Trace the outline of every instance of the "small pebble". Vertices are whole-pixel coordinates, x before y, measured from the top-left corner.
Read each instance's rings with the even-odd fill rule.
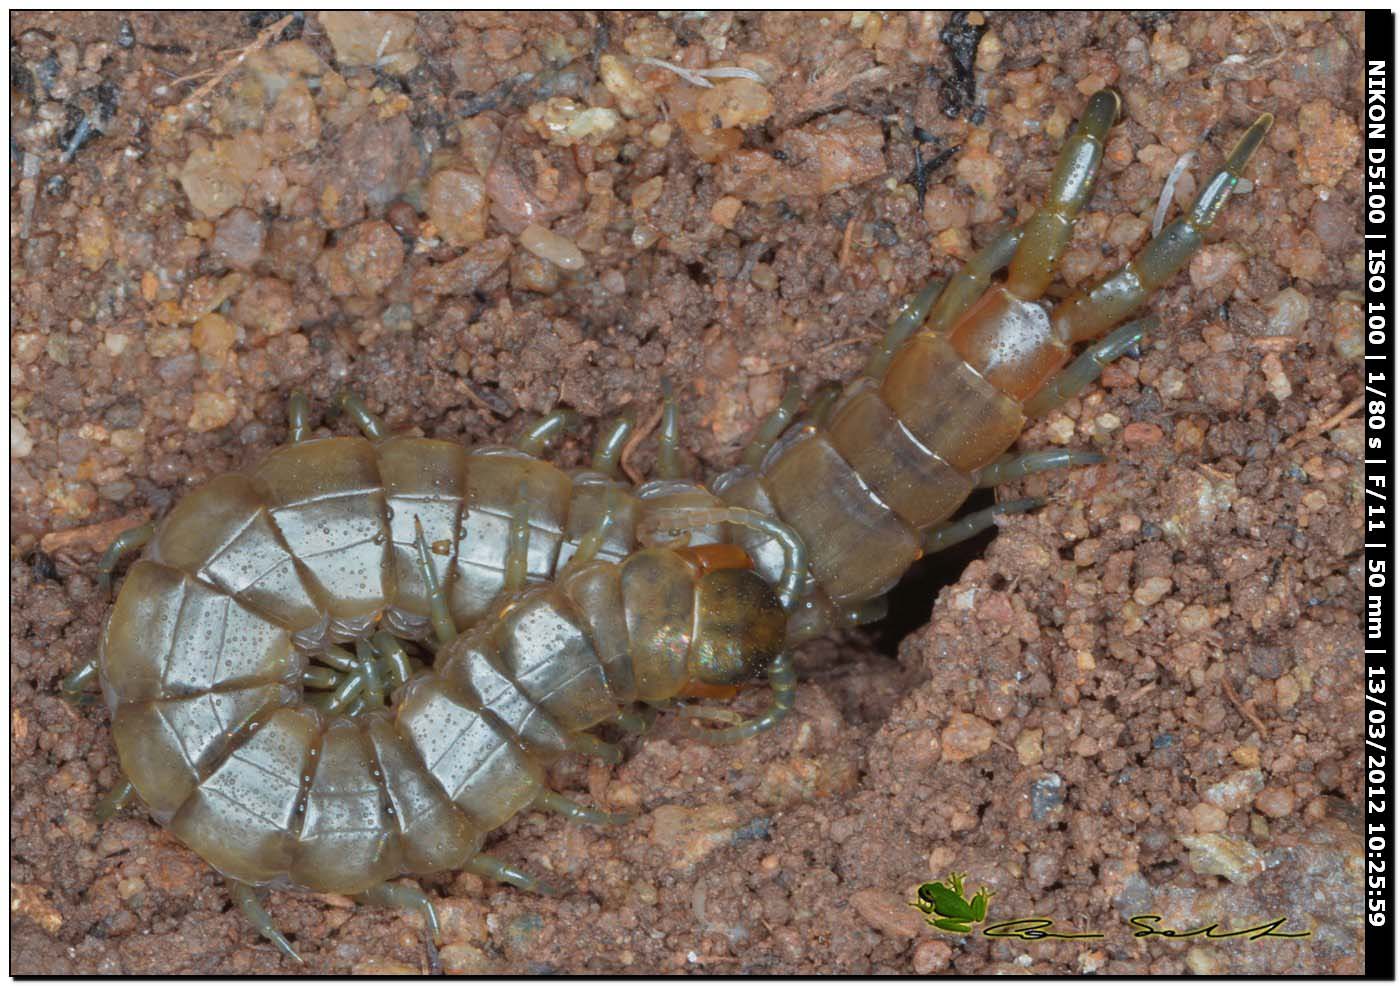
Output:
[[[453,246],[464,246],[483,241],[487,228],[488,204],[485,183],[481,177],[458,170],[447,169],[435,173],[429,181],[425,199],[425,210],[445,241]]]
[[[1040,778],[1031,785],[1031,802],[1032,816],[1035,821],[1042,821],[1064,802],[1065,792],[1063,779],[1057,774],[1051,773]]]
[[[571,272],[581,270],[586,262],[584,255],[574,242],[536,224],[529,224],[520,235],[521,245],[540,258],[547,260],[564,270]]]
[[[1247,884],[1264,872],[1265,862],[1264,856],[1246,840],[1231,836],[1218,834],[1183,835],[1180,840],[1189,850],[1188,861],[1191,869],[1196,873],[1222,876],[1236,884]]]
[[[986,752],[991,746],[995,731],[991,724],[976,716],[964,713],[955,713],[942,733],[941,742],[943,759],[952,762],[961,762]]]
[[[913,957],[913,971],[919,975],[929,975],[947,968],[952,958],[952,947],[943,941],[927,941],[920,944],[915,950]]]
[[[225,394],[210,392],[202,392],[195,395],[193,403],[193,411],[187,425],[192,431],[205,432],[225,426],[233,420],[237,409],[237,402],[231,397]]]
[[[1229,812],[1238,810],[1248,805],[1264,786],[1262,773],[1258,768],[1234,772],[1225,780],[1210,786],[1205,792],[1204,800]]]
[[[1018,735],[1015,745],[1019,762],[1024,766],[1032,766],[1041,762],[1043,755],[1043,730],[1038,728],[1026,728]]]
[[[1295,806],[1295,800],[1292,791],[1286,788],[1278,787],[1269,787],[1262,791],[1255,799],[1255,807],[1262,813],[1271,818],[1283,818],[1292,814]]]
[[[1265,303],[1264,307],[1268,315],[1268,327],[1270,335],[1283,336],[1295,336],[1300,332],[1307,320],[1311,311],[1311,301],[1297,290],[1290,287],[1281,291]]]
[[[1201,803],[1192,808],[1192,820],[1195,830],[1199,833],[1216,833],[1224,830],[1228,822],[1228,815],[1221,809],[1213,805]]]
[[[893,893],[879,888],[869,888],[853,893],[850,899],[851,905],[869,925],[888,937],[903,938],[914,938],[920,934],[924,924],[919,912]]]
[[[237,326],[218,313],[210,312],[200,317],[194,324],[191,335],[191,341],[194,348],[204,356],[214,359],[221,357],[233,347],[237,336]]]

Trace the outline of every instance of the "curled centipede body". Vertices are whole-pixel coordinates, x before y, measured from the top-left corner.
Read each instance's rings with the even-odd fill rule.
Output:
[[[480,852],[487,833],[530,805],[598,823],[618,820],[545,789],[543,767],[566,752],[618,755],[590,731],[603,724],[640,728],[633,704],[721,694],[762,673],[773,687],[772,707],[755,720],[705,733],[713,741],[739,741],[775,724],[792,708],[791,646],[831,627],[878,619],[880,598],[916,560],[991,524],[994,516],[1035,505],[1023,499],[953,520],[970,491],[1048,468],[1099,461],[1094,453],[1056,452],[1004,457],[1026,421],[1085,388],[1106,363],[1139,341],[1150,320],[1118,325],[1190,259],[1272,121],[1266,113],[1248,129],[1188,213],[1165,228],[1128,267],[1047,310],[1039,304],[1088,192],[1120,100],[1111,90],[1094,95],[1060,157],[1047,204],[1024,225],[999,236],[947,283],[927,286],[901,312],[859,378],[816,399],[804,419],[795,420],[799,395],[791,391],[755,437],[741,464],[706,487],[677,476],[673,402],[662,426],[661,478],[632,490],[616,476],[626,421],[607,429],[592,468],[567,474],[537,456],[571,418],[561,411],[526,432],[518,446],[465,449],[451,442],[390,436],[354,399],[347,400],[367,437],[306,440],[305,402],[292,402],[292,441],[249,472],[225,475],[183,498],[159,526],[114,545],[107,568],[121,550],[143,544],[110,615],[96,666],[128,784],[163,825],[232,880],[236,896],[262,932],[290,952],[251,891],[264,884],[363,894],[371,902],[431,907],[424,897],[385,880],[462,866],[534,890],[538,881]],[[81,669],[64,684],[71,693],[95,672]]]

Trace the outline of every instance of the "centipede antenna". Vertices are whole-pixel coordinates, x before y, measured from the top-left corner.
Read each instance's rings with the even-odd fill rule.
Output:
[[[341,390],[335,395],[334,404],[351,417],[365,436],[373,441],[383,439],[387,434],[382,423],[366,406],[361,398],[348,390]]]
[[[527,582],[529,544],[530,538],[528,489],[523,479],[518,487],[509,527],[508,544],[504,567],[504,591],[515,592],[524,588]]]
[[[754,468],[758,467],[772,446],[792,422],[801,403],[802,395],[801,387],[795,378],[789,376],[788,381],[778,407],[767,416],[754,435],[744,452],[742,458],[744,465]]]
[[[429,592],[431,619],[435,634],[440,643],[448,643],[457,636],[457,630],[449,609],[444,589],[433,565],[420,518],[415,514],[415,542],[423,578]]]
[[[807,569],[807,550],[801,539],[792,528],[771,517],[757,511],[736,507],[712,508],[701,507],[697,508],[678,508],[658,511],[649,518],[649,525],[657,534],[668,533],[675,535],[721,523],[729,523],[754,529],[776,540],[784,552],[784,568],[774,588],[784,609],[790,612],[796,603]]]
[[[277,929],[270,916],[257,898],[255,890],[251,885],[229,878],[227,881],[233,901],[238,904],[245,917],[261,935],[273,943],[283,954],[299,963],[303,961],[282,933]]]
[[[288,402],[289,444],[296,444],[304,441],[309,433],[310,404],[306,394],[300,389],[293,391]]]
[[[105,822],[133,800],[136,794],[134,786],[130,780],[123,776],[115,786],[99,801],[94,810],[95,819],[100,823]]]
[[[633,815],[622,813],[611,813],[587,807],[546,788],[542,788],[532,803],[534,807],[561,815],[571,820],[597,826],[617,826],[626,824],[633,819]]]
[[[784,653],[774,658],[768,667],[767,676],[772,690],[773,700],[768,710],[756,717],[724,729],[685,729],[687,735],[711,744],[726,745],[740,742],[777,726],[791,711],[795,702],[796,674],[790,656]]]

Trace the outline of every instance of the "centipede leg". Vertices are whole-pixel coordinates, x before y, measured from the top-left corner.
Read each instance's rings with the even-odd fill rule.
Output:
[[[626,824],[632,820],[634,816],[622,813],[611,813],[587,807],[551,790],[542,789],[532,803],[535,808],[556,813],[571,820],[597,826],[617,826]]]
[[[441,924],[433,901],[418,888],[404,885],[385,882],[356,895],[355,901],[369,905],[408,910],[416,910],[423,916],[425,923],[434,943],[441,944]]]
[[[593,527],[579,542],[577,547],[559,574],[562,577],[591,562],[602,548],[608,531],[614,521],[618,504],[617,490],[610,489],[605,492],[602,510],[598,519]]]
[[[352,418],[365,437],[375,441],[386,437],[387,433],[378,417],[371,413],[359,396],[347,390],[340,390],[334,398],[335,405]]]
[[[612,723],[627,732],[636,735],[642,735],[650,729],[656,717],[655,709],[648,708],[642,711],[634,710],[620,710]]]
[[[765,419],[743,452],[742,461],[747,466],[757,468],[771,447],[793,421],[802,400],[802,392],[799,384],[794,380],[789,380],[779,404]]]
[[[1106,461],[1106,457],[1098,452],[1057,449],[1031,452],[1016,456],[1005,456],[980,470],[976,486],[980,488],[989,488],[1042,472],[1058,469],[1097,464]]]
[[[300,390],[295,390],[287,403],[289,431],[288,444],[296,444],[306,440],[310,430],[309,420],[310,414],[310,403],[305,393]]]
[[[789,655],[784,653],[773,659],[767,671],[767,676],[772,692],[772,703],[766,711],[758,716],[734,726],[717,730],[699,729],[686,730],[687,735],[707,743],[717,745],[727,745],[743,741],[777,726],[791,711],[795,702],[796,686],[796,673]]]
[[[681,462],[679,447],[679,414],[677,401],[670,379],[662,379],[663,411],[658,436],[657,477],[668,479],[681,478],[685,475]]]
[[[429,591],[431,618],[435,634],[440,643],[451,642],[458,634],[448,605],[446,588],[435,571],[420,519],[415,515],[415,540],[422,576]]]
[[[504,563],[503,589],[507,592],[518,592],[526,586],[528,577],[528,561],[530,534],[528,490],[523,480],[519,485],[510,523],[507,550]]]
[[[238,905],[246,918],[261,935],[269,940],[285,955],[299,963],[304,962],[282,933],[277,929],[270,916],[257,898],[255,890],[251,885],[232,879],[227,880],[232,898]]]
[[[372,647],[388,665],[392,684],[395,688],[406,684],[412,674],[410,662],[406,652],[398,640],[386,631],[379,631],[371,639]]]
[[[1024,228],[1018,226],[1003,231],[967,262],[949,281],[935,303],[927,325],[932,332],[944,332],[987,290],[993,276],[1010,263],[1022,240]]]
[[[814,427],[821,428],[826,425],[837,400],[841,396],[842,388],[838,383],[829,383],[821,386],[814,392],[809,403],[809,410],[802,420],[803,424],[809,424]]]
[[[931,554],[965,541],[994,526],[995,517],[1026,512],[1044,505],[1045,500],[1036,496],[1006,502],[969,514],[957,520],[931,529],[925,536],[925,553]]]
[[[610,764],[617,764],[621,762],[623,755],[620,748],[586,732],[571,734],[568,741],[570,748],[576,753],[596,758]]]
[[[93,656],[61,680],[59,688],[61,697],[75,705],[86,705],[94,700],[94,695],[85,692],[86,686],[98,677],[98,660]]]
[[[155,534],[155,525],[154,521],[125,530],[117,535],[101,557],[97,567],[97,579],[99,586],[105,594],[110,592],[113,573],[123,558],[146,546]]]
[[[483,853],[479,853],[468,860],[461,868],[466,871],[482,877],[510,885],[525,891],[546,896],[559,896],[560,892],[557,888],[545,881],[522,871],[496,857]]]
[[[1092,344],[1067,367],[1051,379],[1024,403],[1023,410],[1027,417],[1039,417],[1076,396],[1097,379],[1105,367],[1138,344],[1146,333],[1157,327],[1156,317],[1147,317],[1124,325]]]
[[[129,779],[122,777],[116,785],[105,795],[101,798],[95,807],[94,814],[99,823],[104,822],[110,818],[132,801],[136,794],[134,786]]]
[[[540,456],[559,439],[564,433],[575,430],[580,426],[581,419],[577,412],[567,409],[560,409],[546,416],[524,430],[515,443],[517,448],[533,456]]]
[[[384,702],[383,683],[374,656],[372,648],[367,640],[360,638],[355,641],[357,658],[364,678],[363,697],[369,707],[382,706]]]
[[[622,450],[635,428],[635,419],[630,415],[624,415],[610,423],[602,432],[592,460],[592,469],[616,478],[619,474],[619,463]]]
[[[877,380],[882,378],[895,353],[906,340],[921,328],[934,303],[942,292],[946,282],[938,278],[931,281],[905,302],[891,323],[880,343],[870,354],[863,375]]]

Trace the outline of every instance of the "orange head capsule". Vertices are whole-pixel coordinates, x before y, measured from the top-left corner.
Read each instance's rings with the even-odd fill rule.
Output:
[[[688,683],[683,696],[716,696],[728,694],[724,687],[738,685],[759,675],[780,652],[784,641],[787,616],[773,588],[760,576],[747,568],[727,567],[708,570],[698,580],[696,595],[695,631],[687,659]]]

